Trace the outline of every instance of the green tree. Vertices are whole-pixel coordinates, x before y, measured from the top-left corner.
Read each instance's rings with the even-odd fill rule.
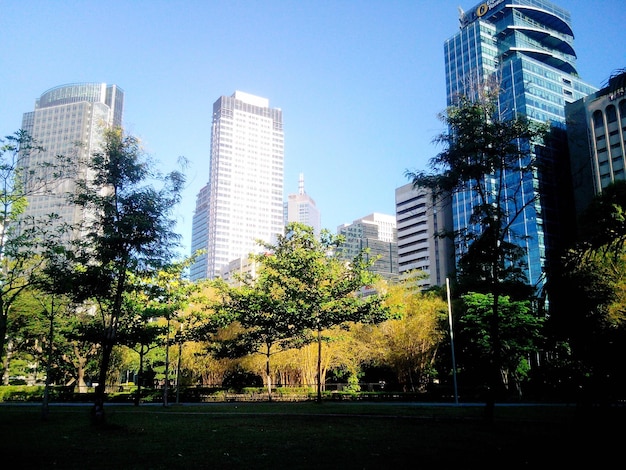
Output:
[[[118,333],[119,339],[119,343],[127,346],[139,355],[139,363],[137,375],[137,388],[135,392],[134,405],[139,406],[141,399],[141,392],[144,379],[144,363],[146,355],[153,349],[157,348],[160,344],[159,338],[165,333],[165,327],[161,326],[157,324],[150,309],[146,307],[147,299],[141,295],[134,296],[130,295],[125,298],[124,306],[125,312]]]
[[[384,304],[385,295],[378,293],[366,296],[361,294],[363,289],[374,284],[377,278],[368,269],[373,261],[365,262],[362,252],[350,262],[342,261],[333,254],[344,238],[333,235],[326,230],[322,231],[320,238],[316,237],[311,227],[297,223],[289,223],[285,229],[285,234],[278,236],[276,244],[266,243],[262,244],[268,252],[257,256],[257,260],[261,263],[264,281],[281,293],[281,301],[284,306],[279,310],[290,316],[294,332],[310,332],[317,343],[317,400],[321,403],[321,367],[323,331],[349,322],[378,323],[390,317],[390,311]]]
[[[192,303],[194,298],[200,291],[200,285],[192,283],[184,277],[184,272],[193,261],[193,257],[181,261],[168,264],[155,271],[141,282],[146,305],[144,314],[154,319],[161,319],[165,324],[161,327],[164,334],[163,342],[165,346],[164,375],[163,405],[168,406],[170,367],[170,347],[173,340],[172,333],[172,328],[180,334],[180,330],[185,323],[189,324],[193,317],[188,311],[186,316],[184,310]]]
[[[116,128],[105,131],[101,152],[94,153],[88,165],[89,169],[85,178],[76,182],[77,192],[69,198],[71,202],[86,210],[87,216],[81,229],[84,237],[74,241],[73,254],[76,267],[73,274],[74,288],[71,293],[79,300],[92,303],[96,308],[101,324],[101,361],[95,397],[96,406],[103,408],[108,369],[113,349],[118,341],[118,328],[124,314],[124,296],[136,287],[129,277],[133,273],[141,274],[153,272],[170,263],[181,236],[173,232],[175,222],[171,217],[171,212],[180,199],[180,195],[185,179],[182,173],[175,171],[165,176],[154,170],[154,165],[142,154],[138,140],[134,137],[123,133],[122,129]]]
[[[223,321],[237,327],[231,329],[235,333],[230,337],[213,343],[213,353],[216,358],[239,358],[251,353],[259,353],[265,356],[265,382],[269,401],[272,399],[272,376],[270,362],[272,355],[279,351],[294,346],[298,338],[302,339],[303,332],[299,324],[299,317],[298,312],[291,310],[291,305],[284,300],[284,290],[271,282],[261,269],[258,279],[247,279],[244,285],[228,289],[225,294],[226,301],[221,309]]]
[[[449,130],[436,137],[435,142],[444,146],[444,150],[430,160],[431,172],[405,172],[416,187],[429,187],[435,199],[451,195],[466,194],[472,201],[472,212],[466,226],[447,234],[454,237],[460,259],[458,281],[472,279],[481,286],[480,292],[491,295],[492,304],[489,323],[491,347],[489,361],[491,395],[487,398],[488,412],[492,410],[495,397],[505,389],[501,377],[502,345],[500,337],[500,303],[507,283],[526,283],[520,261],[522,252],[520,246],[526,235],[515,230],[515,224],[527,209],[538,203],[534,189],[540,169],[537,162],[538,148],[546,134],[547,127],[533,122],[523,116],[502,120],[498,104],[499,87],[487,86],[474,98],[460,96],[456,104],[449,107],[441,117]]]
[[[435,373],[434,366],[442,343],[447,334],[443,328],[446,324],[447,318],[447,303],[435,294],[430,292],[424,293],[419,290],[412,279],[408,279],[399,283],[389,286],[389,297],[387,302],[400,312],[399,318],[389,320],[381,324],[379,328],[384,338],[384,362],[390,366],[396,374],[400,383],[404,385],[405,389],[412,391],[425,391],[426,387],[432,380]]]
[[[501,380],[509,390],[515,390],[519,398],[522,394],[521,384],[528,379],[529,364],[528,357],[536,354],[542,341],[542,332],[543,318],[537,316],[530,307],[530,301],[515,301],[507,296],[502,296],[498,303],[499,342],[502,348],[501,357]],[[484,371],[477,365],[493,356],[493,341],[490,337],[492,333],[491,320],[493,301],[491,294],[467,293],[462,296],[464,311],[458,321],[459,338],[461,366],[464,370],[463,376],[469,378],[473,375],[475,381]]]

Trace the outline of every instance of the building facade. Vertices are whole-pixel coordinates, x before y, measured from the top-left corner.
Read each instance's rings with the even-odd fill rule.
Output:
[[[565,130],[565,106],[597,90],[578,78],[575,52],[573,46],[574,35],[569,12],[546,0],[518,0],[511,2],[493,0],[481,3],[460,15],[460,30],[444,43],[447,104],[453,105],[458,95],[473,96],[485,83],[494,82],[500,86],[499,109],[503,120],[522,114],[536,121],[550,123],[553,130],[551,139],[536,153],[543,170],[521,182],[516,172],[504,176],[507,198],[523,210],[511,227],[511,233],[520,238],[525,254],[523,263],[528,280],[539,292],[545,284],[550,256],[560,244],[567,205],[561,193],[564,174],[563,167],[568,164]],[[470,191],[458,191],[452,196],[453,230],[458,230],[470,226],[470,217],[475,199]],[[457,257],[462,254],[457,246]]]
[[[197,194],[195,208],[192,220],[192,232],[191,249],[192,255],[196,256],[195,260],[190,267],[190,279],[195,280],[206,278],[207,268],[207,260],[206,251],[208,247],[208,231],[209,227],[208,223],[209,211],[209,185],[204,185]]]
[[[579,214],[585,210],[595,195],[599,195],[603,189],[613,182],[626,180],[626,71],[609,78],[608,85],[599,91],[566,106],[567,131],[571,162],[571,167],[576,213]]]
[[[21,164],[30,171],[35,171],[34,179],[45,179],[46,175],[37,173],[46,170],[46,165],[56,164],[58,155],[69,158],[78,176],[85,176],[86,164],[94,152],[99,151],[105,128],[122,127],[124,92],[116,85],[109,85],[105,83],[76,83],[58,86],[45,91],[35,102],[34,110],[23,114],[22,127],[45,150],[26,154]],[[67,202],[67,194],[74,191],[74,178],[59,179],[52,185],[46,186],[46,191],[32,193],[29,189],[28,204],[22,216],[22,220],[39,219],[53,213],[59,214],[59,218],[55,223],[77,224],[82,221],[84,215],[80,208]]]
[[[304,176],[300,173],[299,180],[299,189],[297,194],[289,194],[287,200],[284,205],[284,215],[285,225],[290,222],[298,222],[308,226],[312,227],[315,235],[319,236],[321,229],[321,217],[320,212],[316,205],[315,201],[305,192],[304,185]]]
[[[222,96],[213,105],[209,182],[198,197],[192,228],[192,251],[205,250],[197,259],[190,269],[190,278],[194,280],[218,278],[222,268],[228,266],[231,261],[241,258],[245,259],[249,254],[261,250],[257,241],[274,242],[276,235],[284,232],[283,203],[284,135],[281,109],[270,108],[268,99],[237,91],[231,96]]]
[[[446,285],[446,278],[452,275],[454,270],[454,246],[451,238],[441,238],[436,236],[446,228],[452,226],[452,216],[449,199],[444,201],[433,201],[430,191],[425,188],[414,188],[412,183],[410,183],[395,189],[395,197],[398,261],[398,272],[401,277],[410,273],[418,271],[422,273],[424,277],[418,277],[417,282],[420,287],[442,286]]]
[[[370,270],[384,278],[390,280],[396,279],[398,275],[398,248],[395,216],[377,213],[373,213],[354,221],[350,224],[343,224],[337,228],[337,234],[345,236],[345,242],[338,248],[338,254],[342,259],[351,260],[364,250],[368,250],[365,256],[366,261],[379,257],[373,264]]]

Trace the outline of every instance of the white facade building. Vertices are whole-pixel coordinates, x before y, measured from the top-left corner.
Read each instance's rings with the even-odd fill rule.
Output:
[[[424,188],[415,189],[410,183],[395,189],[395,197],[398,249],[398,263],[400,276],[406,275],[412,271],[421,271],[425,277],[417,282],[423,288],[439,285],[445,285],[445,279],[453,273],[454,265],[454,244],[449,238],[439,238],[436,234],[452,227],[452,215],[450,211],[450,200],[442,201],[434,206],[430,191]]]
[[[222,268],[228,266],[230,262],[261,250],[257,240],[274,243],[276,235],[284,232],[283,207],[284,140],[281,109],[270,108],[268,99],[237,91],[231,96],[222,96],[213,104],[213,113],[209,181],[206,187],[206,197],[199,198],[194,217],[192,232],[192,251],[202,249],[206,250],[191,267],[190,276],[192,280],[219,277]]]

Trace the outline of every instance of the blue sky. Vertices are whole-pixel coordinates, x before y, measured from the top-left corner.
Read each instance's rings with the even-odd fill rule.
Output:
[[[184,0],[100,0],[0,0],[0,136],[12,134],[21,126],[22,113],[33,110],[35,99],[51,87],[76,82],[105,82],[119,85],[125,92],[125,130],[141,138],[147,153],[157,160],[164,171],[176,169],[176,160],[182,155],[190,161],[182,204],[177,209],[178,231],[183,237],[183,255],[189,255],[192,217],[197,193],[208,180],[212,104],[221,96],[239,90],[268,98],[271,106],[283,109],[285,140],[285,196],[298,190],[298,175],[303,172],[306,192],[315,200],[321,212],[322,226],[334,232],[338,226],[375,212],[394,214],[395,188],[407,183],[405,169],[426,169],[428,160],[440,150],[431,140],[444,129],[436,115],[445,109],[443,42],[458,31],[458,7],[468,10],[479,2],[399,0]],[[622,0],[563,0],[555,2],[571,12],[580,77],[594,86],[601,87],[615,70],[626,67],[626,9]]]

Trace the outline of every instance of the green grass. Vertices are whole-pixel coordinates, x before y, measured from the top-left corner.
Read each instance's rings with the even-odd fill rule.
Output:
[[[427,465],[450,469],[453,465],[463,469],[494,467],[511,468],[556,467],[590,464],[599,469],[620,456],[622,432],[612,428],[626,418],[626,408],[597,409],[583,417],[574,406],[518,406],[496,407],[494,421],[483,420],[483,407],[433,406],[406,404],[304,402],[300,403],[233,403],[163,407],[158,405],[124,406],[106,404],[106,424],[96,426],[90,423],[89,406],[51,406],[47,419],[43,420],[40,406],[0,405],[0,451],[4,462],[12,462],[12,468],[109,469],[373,469],[415,468]]]

